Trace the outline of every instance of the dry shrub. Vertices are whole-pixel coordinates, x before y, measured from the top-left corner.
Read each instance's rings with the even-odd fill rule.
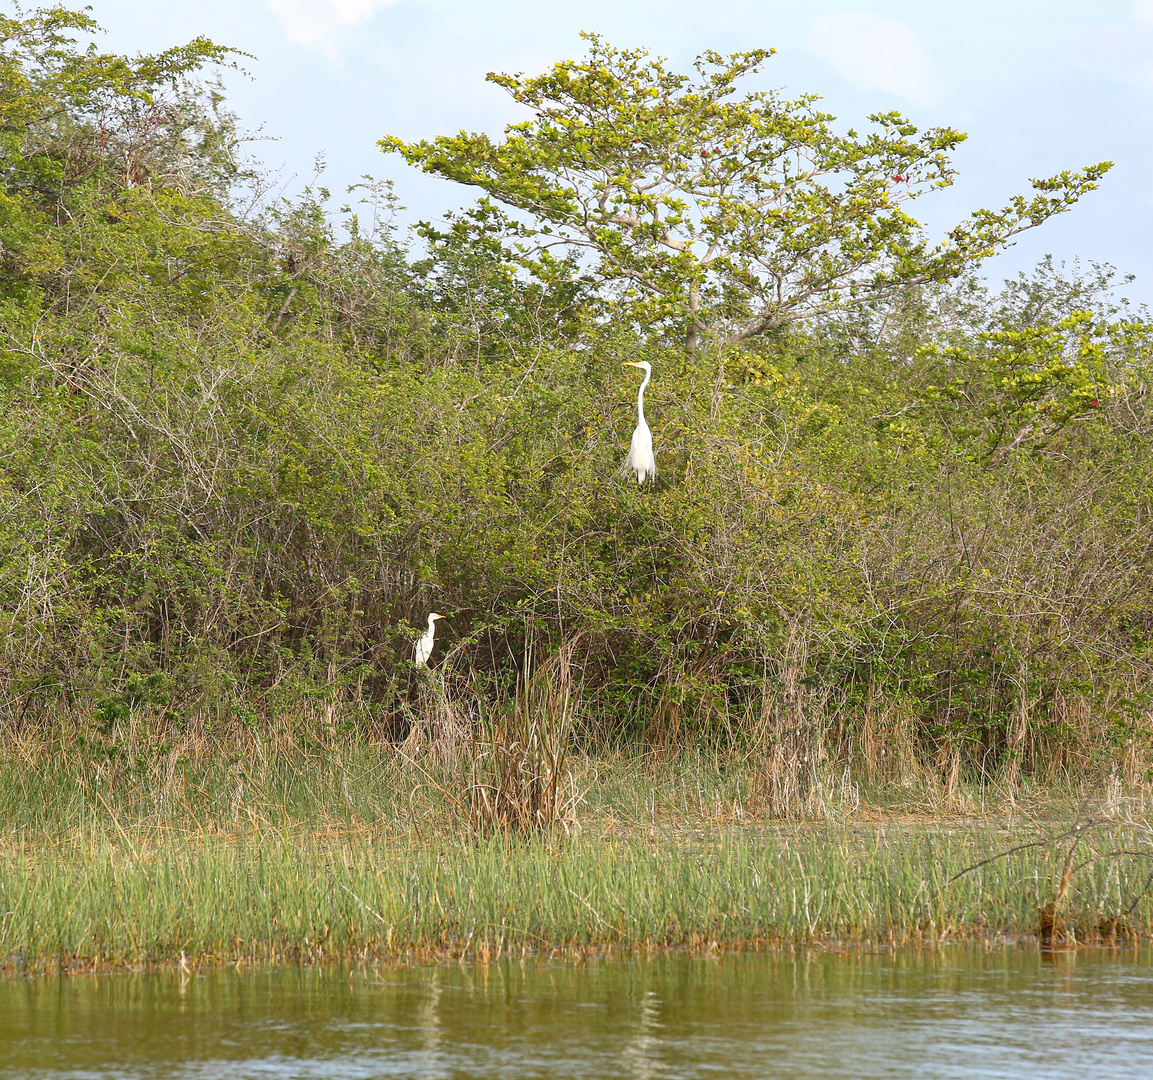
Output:
[[[857,800],[856,788],[846,769],[838,770],[830,754],[830,734],[832,722],[829,685],[809,686],[804,679],[810,648],[810,631],[803,623],[793,626],[782,655],[765,659],[766,673],[760,696],[760,714],[755,721],[755,742],[765,748],[757,792],[758,800],[771,816],[785,818],[834,816],[837,803],[846,800],[855,807]]]
[[[479,715],[480,706],[478,698],[450,696],[442,672],[422,669],[417,672],[421,679],[417,692],[416,717],[411,723],[408,734],[402,745],[402,751],[410,758],[426,753],[442,764],[451,764],[456,760],[460,752],[471,745]]]

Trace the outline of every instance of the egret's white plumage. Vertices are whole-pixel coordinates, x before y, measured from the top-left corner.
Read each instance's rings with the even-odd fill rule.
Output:
[[[414,648],[414,660],[416,667],[426,666],[433,649],[435,632],[435,621],[445,617],[438,613],[431,613],[428,617],[428,629],[416,642]]]
[[[638,484],[655,480],[656,466],[651,431],[645,419],[643,408],[644,391],[651,378],[652,369],[649,361],[627,362],[625,366],[634,366],[644,371],[645,375],[638,392],[637,404],[638,412],[638,423],[633,432],[628,456],[625,467],[626,473],[632,470],[636,475]]]

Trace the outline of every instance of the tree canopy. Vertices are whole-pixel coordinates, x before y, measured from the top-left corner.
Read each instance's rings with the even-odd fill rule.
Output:
[[[185,45],[134,58],[100,52],[94,44],[79,49],[73,35],[98,33],[99,25],[85,12],[57,6],[28,13],[0,14],[0,158],[8,172],[8,189],[36,192],[45,200],[58,199],[64,189],[94,177],[126,188],[154,179],[222,190],[220,174],[234,171],[216,116],[187,99],[198,92],[188,79],[208,65],[230,64],[241,53],[199,37]]]
[[[1023,232],[1068,209],[1106,173],[1109,161],[1032,182],[1033,195],[1016,197],[1000,211],[977,210],[934,244],[907,207],[925,193],[952,184],[956,171],[948,156],[966,136],[949,128],[918,129],[898,112],[871,115],[867,132],[837,131],[812,94],[791,100],[772,90],[737,94],[739,81],[758,73],[773,50],[700,55],[694,76],[677,73],[642,49],[617,49],[595,34],[583,34],[590,51],[585,59],[561,61],[539,77],[489,73],[488,80],[504,88],[535,115],[506,129],[503,140],[467,132],[410,143],[391,136],[381,139],[382,148],[431,173],[474,187],[532,219],[531,227],[515,226],[516,257],[532,268],[541,253],[557,247],[581,253],[589,270],[610,289],[618,307],[643,326],[677,327],[692,348],[705,337],[735,343],[831,310],[882,300],[912,286],[961,276]]]

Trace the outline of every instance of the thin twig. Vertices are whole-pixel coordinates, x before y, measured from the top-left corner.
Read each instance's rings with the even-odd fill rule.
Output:
[[[1090,819],[1085,825],[1077,825],[1063,833],[1051,838],[1046,838],[1022,844],[986,858],[960,871],[948,879],[944,884],[948,885],[965,875],[986,865],[1020,851],[1044,845],[1057,843],[1071,836],[1075,836],[1079,839],[1084,832],[1091,828],[1103,823],[1107,819]]]

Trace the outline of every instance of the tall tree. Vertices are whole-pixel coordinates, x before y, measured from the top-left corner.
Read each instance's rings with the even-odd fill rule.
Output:
[[[817,110],[815,94],[790,100],[771,90],[736,96],[738,81],[759,71],[773,51],[760,49],[726,56],[707,51],[695,61],[696,77],[676,73],[644,50],[618,50],[593,33],[582,35],[590,47],[585,60],[561,62],[538,77],[490,73],[487,77],[535,112],[530,120],[507,127],[503,141],[468,132],[412,143],[388,136],[379,145],[427,171],[474,187],[533,218],[532,244],[518,244],[514,256],[527,265],[553,246],[583,253],[588,268],[639,323],[682,329],[690,349],[707,338],[734,343],[840,306],[873,302],[913,285],[960,276],[1026,230],[1071,207],[1112,165],[1106,162],[1032,182],[1034,195],[1016,197],[1001,211],[977,210],[938,243],[931,243],[905,206],[928,191],[950,185],[956,173],[948,155],[966,136],[949,128],[918,129],[897,112],[871,115],[867,133],[834,131],[832,116]]]

